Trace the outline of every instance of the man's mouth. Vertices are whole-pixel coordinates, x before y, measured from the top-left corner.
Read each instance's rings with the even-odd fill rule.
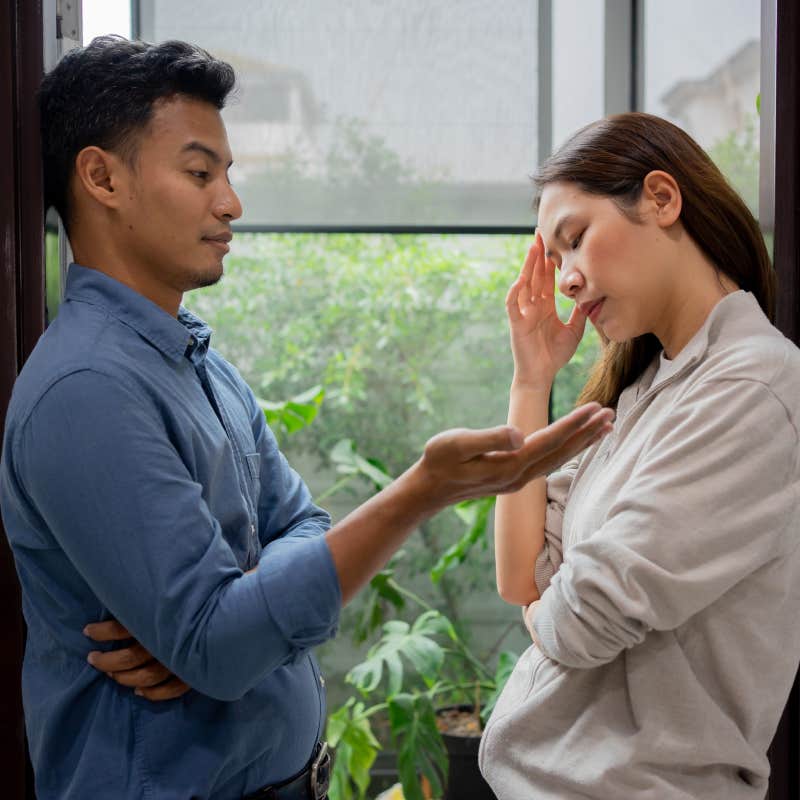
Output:
[[[232,234],[230,232],[226,232],[213,236],[209,236],[203,237],[202,241],[221,251],[222,253],[226,253],[230,251],[229,243],[232,238]]]

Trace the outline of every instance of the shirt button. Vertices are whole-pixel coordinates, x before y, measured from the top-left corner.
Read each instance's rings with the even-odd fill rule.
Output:
[[[251,536],[255,538],[256,532],[255,525],[251,523],[250,528],[250,532]]]
[[[325,687],[325,680],[323,676],[321,675],[320,674],[319,679],[321,687]]]

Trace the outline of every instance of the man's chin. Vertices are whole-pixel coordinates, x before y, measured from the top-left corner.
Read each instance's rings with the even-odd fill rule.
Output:
[[[192,277],[192,283],[185,291],[189,291],[215,285],[223,277],[224,271],[222,264],[220,264],[211,269],[199,272]]]

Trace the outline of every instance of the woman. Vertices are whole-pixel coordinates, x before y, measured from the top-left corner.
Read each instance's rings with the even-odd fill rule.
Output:
[[[498,500],[495,525],[498,590],[506,601],[521,605],[534,643],[522,656],[492,715],[482,741],[481,768],[500,800],[764,798],[769,772],[767,753],[800,660],[800,554],[798,550],[798,415],[800,400],[800,351],[773,327],[774,274],[756,221],[710,160],[688,135],[663,119],[636,113],[607,118],[582,129],[542,166],[535,180],[540,191],[538,237],[507,300],[515,367],[508,420],[528,433],[546,424],[549,393],[556,373],[574,354],[588,317],[603,338],[604,352],[581,397],[616,408],[615,431],[548,478]],[[576,302],[567,324],[557,318],[553,297],[556,271],[561,290]]]

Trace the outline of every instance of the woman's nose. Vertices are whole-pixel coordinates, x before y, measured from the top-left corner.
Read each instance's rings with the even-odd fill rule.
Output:
[[[583,279],[581,273],[571,265],[562,269],[558,283],[561,293],[569,297],[574,297],[583,285]]]

